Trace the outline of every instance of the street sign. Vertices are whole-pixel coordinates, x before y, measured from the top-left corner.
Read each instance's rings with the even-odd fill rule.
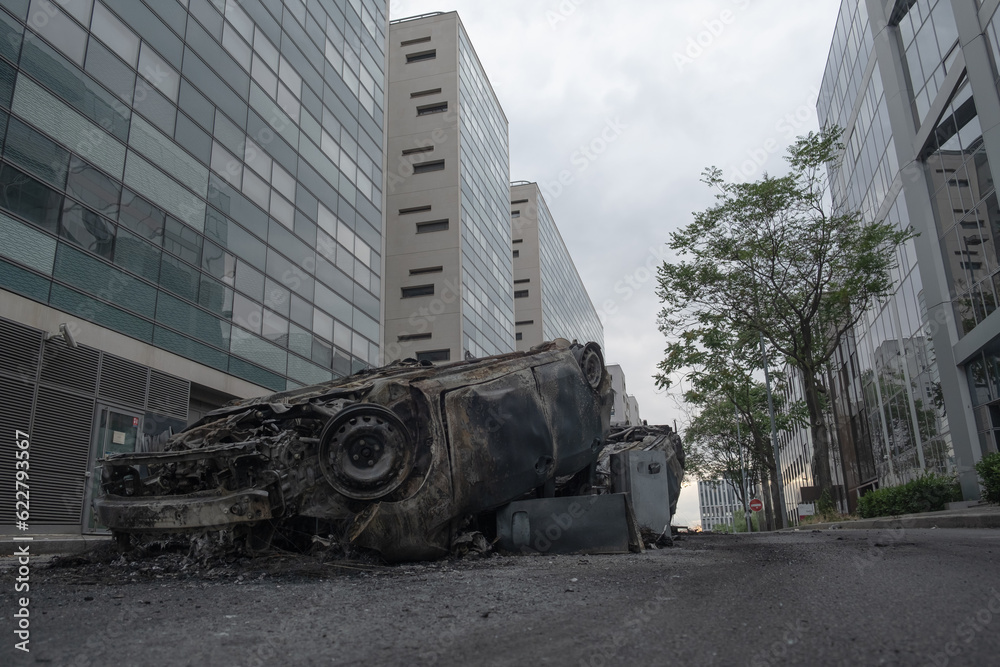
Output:
[[[749,504],[749,508],[753,511],[757,512],[762,511],[764,506],[762,501],[758,499],[752,499]]]

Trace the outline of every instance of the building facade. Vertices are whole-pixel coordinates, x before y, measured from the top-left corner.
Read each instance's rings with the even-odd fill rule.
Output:
[[[632,426],[641,424],[639,417],[638,402],[635,397],[627,393],[625,374],[619,364],[606,365],[611,378],[614,395],[610,422],[612,426]]]
[[[1000,81],[997,0],[845,0],[842,5],[818,104],[820,124],[845,127],[843,164],[830,175],[836,209],[861,212],[866,221],[885,220],[918,233],[899,250],[893,297],[869,310],[842,348],[829,381],[848,509],[866,489],[906,482],[926,471],[958,475],[966,499],[979,498],[977,478],[973,466],[984,453],[996,451],[1000,417],[1000,263],[997,259],[1000,217],[991,165],[1000,165]],[[796,452],[782,459],[785,471]]]
[[[385,0],[72,0],[2,0],[0,7],[0,136],[3,142],[0,209],[0,369],[5,403],[4,428],[31,434],[32,528],[88,529],[86,478],[104,452],[156,447],[165,434],[227,399],[295,388],[345,375],[379,361],[382,280],[387,7]],[[3,527],[12,524],[12,505],[0,510]],[[0,447],[5,457],[13,445],[7,439]],[[0,486],[12,498],[12,481]]]
[[[537,184],[525,181],[511,183],[510,197],[511,203],[512,251],[514,275],[515,334],[517,349],[522,351],[546,341],[562,338],[583,343],[596,342],[603,347],[603,326]]]
[[[702,531],[710,531],[715,530],[719,527],[725,527],[732,531],[734,530],[734,513],[738,510],[742,509],[732,485],[722,480],[698,480],[698,491]]]
[[[390,25],[386,199],[385,360],[410,357],[439,363],[514,351],[514,317],[507,120],[457,13],[450,11],[394,21]]]

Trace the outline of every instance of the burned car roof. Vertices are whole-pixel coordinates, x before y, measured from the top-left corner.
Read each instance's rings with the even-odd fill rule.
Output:
[[[436,366],[407,361],[322,384],[237,402],[209,414],[169,440],[163,451],[109,456],[102,464],[102,494],[93,502],[100,521],[120,537],[213,530],[239,537],[258,549],[267,545],[275,528],[294,522],[340,536],[350,544],[377,551],[388,561],[436,558],[448,554],[457,529],[468,517],[497,508],[555,480],[593,466],[609,430],[612,389],[599,345],[557,340],[528,351]]]

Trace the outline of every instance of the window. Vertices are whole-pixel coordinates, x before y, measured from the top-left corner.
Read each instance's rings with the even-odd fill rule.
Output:
[[[403,215],[411,214],[419,212],[429,211],[433,208],[429,205],[413,207],[399,209],[398,214]]]
[[[523,335],[521,332],[517,332],[515,336],[516,340],[519,341],[523,339]]]
[[[407,334],[399,335],[396,339],[400,342],[404,342],[424,340],[428,340],[432,338],[432,333],[428,332],[429,333],[411,334]]]
[[[522,321],[519,321],[515,322],[516,326],[521,326],[532,325],[534,324],[534,320],[526,320]]]
[[[443,271],[443,266],[437,266],[435,267],[428,267],[412,269],[409,271],[409,275],[421,275],[426,274],[439,273]]]
[[[519,250],[513,250],[513,258],[519,258]]]
[[[436,49],[426,51],[409,54],[406,55],[406,61],[408,64],[418,62],[434,59],[436,58]]]
[[[424,37],[416,38],[408,40],[401,41],[399,46],[407,46],[419,43],[423,43],[428,42],[432,39],[429,35]]]
[[[445,168],[445,161],[443,160],[439,160],[414,164],[413,167],[414,174],[428,173],[429,172],[444,170]]]
[[[20,216],[42,228],[56,233],[59,214],[62,208],[63,198],[61,194],[47,187],[35,179],[8,165],[4,165],[0,170],[0,207]]]
[[[530,278],[528,279],[523,279],[515,280],[514,283],[515,285],[520,284],[530,283]]]
[[[432,221],[417,223],[416,226],[416,233],[418,234],[444,231],[449,229],[449,220],[444,220]]]
[[[512,243],[514,244],[518,244],[523,243],[523,239],[513,239]]]
[[[529,290],[516,290],[514,293],[514,297],[515,299],[520,298],[525,298],[529,296]]]
[[[446,112],[448,109],[448,101],[444,102],[427,105],[419,106],[416,108],[417,116],[421,116]]]
[[[67,198],[62,215],[60,226],[60,236],[93,253],[111,260],[113,252],[115,232],[115,226],[94,212]]]
[[[412,148],[403,150],[402,153],[403,156],[420,153],[431,152],[434,150],[434,146],[424,146],[422,147]],[[431,207],[427,207],[428,209]]]
[[[511,217],[514,218],[519,218],[520,216],[520,210],[512,210],[511,213]]]
[[[416,358],[418,361],[441,362],[450,360],[450,349],[444,349],[442,350],[435,350],[420,352],[416,353]]]
[[[511,200],[511,204],[514,205],[522,203],[526,203],[530,200],[526,199],[521,199],[512,201]]]
[[[411,298],[430,295],[434,295],[435,289],[433,284],[426,284],[428,285],[423,285],[408,287],[402,287],[401,292],[402,298]]]
[[[410,98],[414,98],[442,93],[442,88],[436,88],[434,89],[429,89],[427,90],[414,92],[410,94]]]

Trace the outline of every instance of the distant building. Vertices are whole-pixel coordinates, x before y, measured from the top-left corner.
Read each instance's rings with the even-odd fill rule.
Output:
[[[642,420],[640,416],[638,402],[635,396],[631,395],[627,395],[629,417],[631,425],[637,425],[642,424]]]
[[[510,198],[511,202],[512,250],[514,277],[515,337],[518,350],[527,350],[544,341],[561,338],[582,343],[596,342],[603,347],[603,326],[554,220],[536,183],[518,181],[511,184]]]
[[[514,315],[507,120],[457,13],[437,13],[392,22],[389,31],[388,104],[387,108],[386,243],[384,352],[386,361],[410,357],[439,363],[514,351]]]
[[[611,426],[631,426],[641,424],[637,399],[627,393],[624,374],[620,365],[614,364],[606,366],[612,380],[612,388],[614,392],[614,399],[611,416]]]
[[[701,524],[704,531],[714,530],[719,526],[725,526],[733,530],[735,512],[742,509],[732,485],[722,480],[699,480],[698,484]]]

